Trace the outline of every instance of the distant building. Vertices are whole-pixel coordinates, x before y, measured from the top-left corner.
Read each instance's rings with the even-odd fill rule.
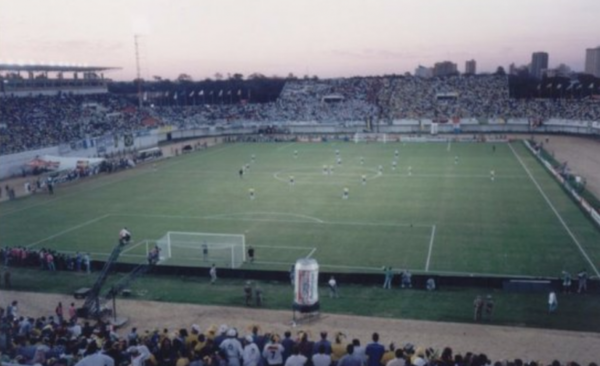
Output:
[[[476,73],[476,61],[474,60],[470,60],[465,62],[465,74],[475,75]]]
[[[530,72],[532,76],[538,79],[542,77],[543,71],[548,69],[548,63],[549,57],[548,53],[544,52],[536,52],[532,54],[532,60],[530,68]]]
[[[591,74],[596,77],[600,77],[600,46],[594,48],[586,49],[585,69],[585,73]]]
[[[429,78],[433,76],[433,69],[428,67],[426,67],[419,65],[415,70],[414,74],[416,77]]]
[[[515,64],[513,63],[512,62],[509,66],[509,75],[516,75],[517,73],[517,68]]]
[[[433,70],[433,76],[443,76],[454,75],[458,73],[456,64],[449,61],[444,61],[435,64]]]

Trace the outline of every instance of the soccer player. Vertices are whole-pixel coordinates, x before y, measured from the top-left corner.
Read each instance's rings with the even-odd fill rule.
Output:
[[[328,282],[329,290],[329,294],[331,298],[339,298],[338,289],[337,283],[334,277],[335,276],[331,276]]]
[[[206,241],[203,241],[202,246],[203,261],[205,261],[205,263],[208,259],[208,246]]]
[[[336,156],[339,156],[340,153],[338,149],[336,149],[335,152]]]
[[[253,263],[255,258],[255,249],[251,246],[250,245],[247,251],[248,258],[250,263]]]
[[[343,199],[348,199],[349,195],[349,190],[346,186],[343,190]]]
[[[364,165],[364,157],[361,156],[360,159],[360,164],[363,165]]]
[[[244,171],[244,170],[242,167],[239,171],[239,175],[240,179],[243,179]]]
[[[217,278],[217,269],[215,263],[213,263],[209,271],[210,279],[210,284],[212,285],[216,282]]]
[[[397,166],[397,162],[394,160],[392,163],[392,168],[395,172]]]
[[[496,149],[496,147],[494,143],[492,146],[492,152],[495,153]]]
[[[298,154],[298,151],[296,150],[294,150],[294,158],[297,158]]]
[[[397,150],[395,150],[395,158],[397,159],[399,156],[399,151]]]
[[[367,181],[367,176],[363,174],[361,178],[362,180],[362,184],[363,186],[366,185]]]
[[[342,161],[341,157],[338,157],[337,159],[337,163],[338,165],[342,165]]]
[[[247,281],[244,287],[244,291],[245,303],[246,306],[251,306],[252,298],[252,292],[251,281]]]
[[[455,160],[454,161],[455,165],[458,164],[459,159],[458,156],[455,156]]]
[[[329,173],[328,174],[328,169],[327,165],[323,165],[323,175],[328,175]]]
[[[291,174],[289,182],[290,186],[294,186],[295,184],[294,176],[292,175]]]
[[[380,164],[378,168],[379,168],[378,174],[381,175],[382,175],[383,170],[383,166],[381,165]]]
[[[334,173],[334,167],[330,165],[329,168],[329,175],[333,175]]]
[[[409,166],[408,169],[408,175],[411,176],[412,174],[412,166]]]
[[[125,226],[119,233],[119,243],[122,245],[128,244],[131,239],[131,234],[127,229]]]
[[[490,172],[490,177],[491,181],[494,181],[495,179],[495,172],[496,171],[492,170]]]
[[[251,157],[251,162],[254,163],[255,161],[255,154],[252,154]]]
[[[253,188],[250,188],[249,191],[249,196],[251,200],[254,200],[255,198],[255,192]]]

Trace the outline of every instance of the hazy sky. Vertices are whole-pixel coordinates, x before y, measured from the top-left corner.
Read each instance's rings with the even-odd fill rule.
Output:
[[[254,72],[284,76],[291,72],[299,76],[307,74],[329,77],[413,72],[417,65],[432,66],[435,61],[451,60],[463,71],[465,60],[476,59],[478,72],[493,71],[500,65],[507,68],[512,61],[518,65],[530,63],[531,52],[542,50],[550,53],[550,67],[564,63],[578,71],[583,70],[585,48],[600,46],[600,0],[274,0],[0,0],[0,62],[12,61],[59,62],[122,67],[122,71],[110,72],[108,76],[119,80],[135,78],[134,27],[139,31],[142,76],[149,79],[154,75],[173,78],[184,72],[196,79],[211,77],[217,72],[250,74]]]

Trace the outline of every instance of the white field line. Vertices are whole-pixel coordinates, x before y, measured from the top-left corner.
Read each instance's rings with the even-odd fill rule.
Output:
[[[286,149],[291,146],[295,144],[295,142],[290,142],[292,143],[283,144],[283,145],[278,147],[276,150],[279,151]]]
[[[136,247],[137,247],[141,244],[145,243],[146,241],[147,240],[142,240],[130,246],[121,252],[121,256],[122,255],[130,251]]]
[[[263,211],[253,211],[251,212],[231,213],[206,216],[205,218],[210,219],[217,219],[223,217],[227,217],[245,215],[268,215],[287,216],[303,218],[320,223],[324,222],[322,220],[311,216],[299,214],[284,213]]]
[[[288,246],[277,246],[259,245],[253,245],[253,247],[258,248],[263,248],[278,249],[295,250],[293,249],[301,250],[305,250],[316,249],[313,247],[308,247]]]
[[[89,252],[90,255],[95,256],[104,256],[108,257],[111,253],[101,252]],[[145,255],[137,254],[124,254],[122,252],[120,256],[131,257],[146,257]],[[74,254],[78,252],[86,252],[81,250],[77,251],[71,250],[60,250],[60,253],[69,253]]]
[[[315,246],[307,256],[306,258],[311,258],[314,253],[315,253],[317,249]]]
[[[425,268],[425,272],[429,272],[430,263],[432,251],[434,240],[435,235],[436,225],[433,225],[432,228],[431,236],[429,245],[427,258]]]
[[[0,213],[0,217],[6,216],[23,211],[52,203],[73,196],[80,194],[87,194],[91,191],[103,188],[110,185],[123,182],[147,174],[154,173],[154,170],[150,169],[138,168],[134,170],[139,173],[133,175],[99,184],[93,187],[87,187],[87,189],[69,193],[61,194],[60,197],[55,198],[42,202],[41,202],[17,209],[5,211],[4,210]],[[208,152],[202,156],[215,154],[232,147],[234,145],[230,145],[215,151]],[[176,165],[183,161],[178,161],[176,162],[170,162],[169,166]],[[92,183],[95,177],[88,181]],[[165,160],[163,160],[159,163],[164,164]],[[84,181],[81,184],[87,184],[89,183]],[[65,190],[69,190],[68,186]],[[120,174],[125,172],[115,173]]]
[[[195,219],[218,220],[241,221],[275,222],[297,223],[306,224],[331,225],[368,226],[397,227],[407,227],[430,228],[432,224],[393,223],[377,222],[360,222],[346,221],[348,222],[331,221],[311,222],[303,220],[270,219],[245,218],[204,216],[194,216],[172,215],[144,214],[134,214],[115,213],[109,215],[111,216],[140,217],[182,219]]]
[[[94,219],[90,220],[78,225],[72,227],[57,233],[45,238],[29,244],[24,247],[29,248],[39,244],[55,238],[63,235],[72,231],[74,231],[86,226],[110,216],[109,214],[105,214]]]
[[[87,194],[94,190],[100,189],[113,184],[119,183],[147,174],[152,173],[153,171],[144,169],[140,169],[139,173],[119,179],[112,180],[87,189],[69,193],[61,194],[59,197],[48,200],[17,209],[7,211],[3,211],[0,215],[2,217],[30,209],[35,208],[49,204],[80,194]],[[71,188],[67,187],[64,189],[67,190]],[[87,184],[87,182],[82,182],[82,184]],[[57,186],[59,190],[61,186]]]
[[[533,176],[520,157],[513,148],[511,144],[508,144],[509,147],[536,187],[556,216],[571,238],[576,245],[583,256],[594,271],[596,276],[600,277],[600,273],[590,258],[577,239],[564,220],[560,214],[551,202],[547,196]]]

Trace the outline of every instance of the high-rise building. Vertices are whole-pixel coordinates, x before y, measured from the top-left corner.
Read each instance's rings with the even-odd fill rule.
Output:
[[[585,70],[586,73],[591,74],[597,77],[600,77],[600,46],[594,48],[586,49]]]
[[[453,75],[457,74],[457,66],[456,64],[449,61],[442,61],[444,62],[435,63],[433,71],[433,76],[444,76]]]
[[[476,74],[476,61],[474,60],[470,60],[465,62],[465,74],[469,74],[472,75]]]
[[[548,53],[544,52],[534,52],[532,55],[531,69],[530,71],[532,76],[536,78],[541,78],[544,70],[548,69],[548,63],[549,57]]]
[[[433,72],[432,68],[419,65],[415,70],[415,72],[414,74],[416,77],[429,78],[433,76]]]

